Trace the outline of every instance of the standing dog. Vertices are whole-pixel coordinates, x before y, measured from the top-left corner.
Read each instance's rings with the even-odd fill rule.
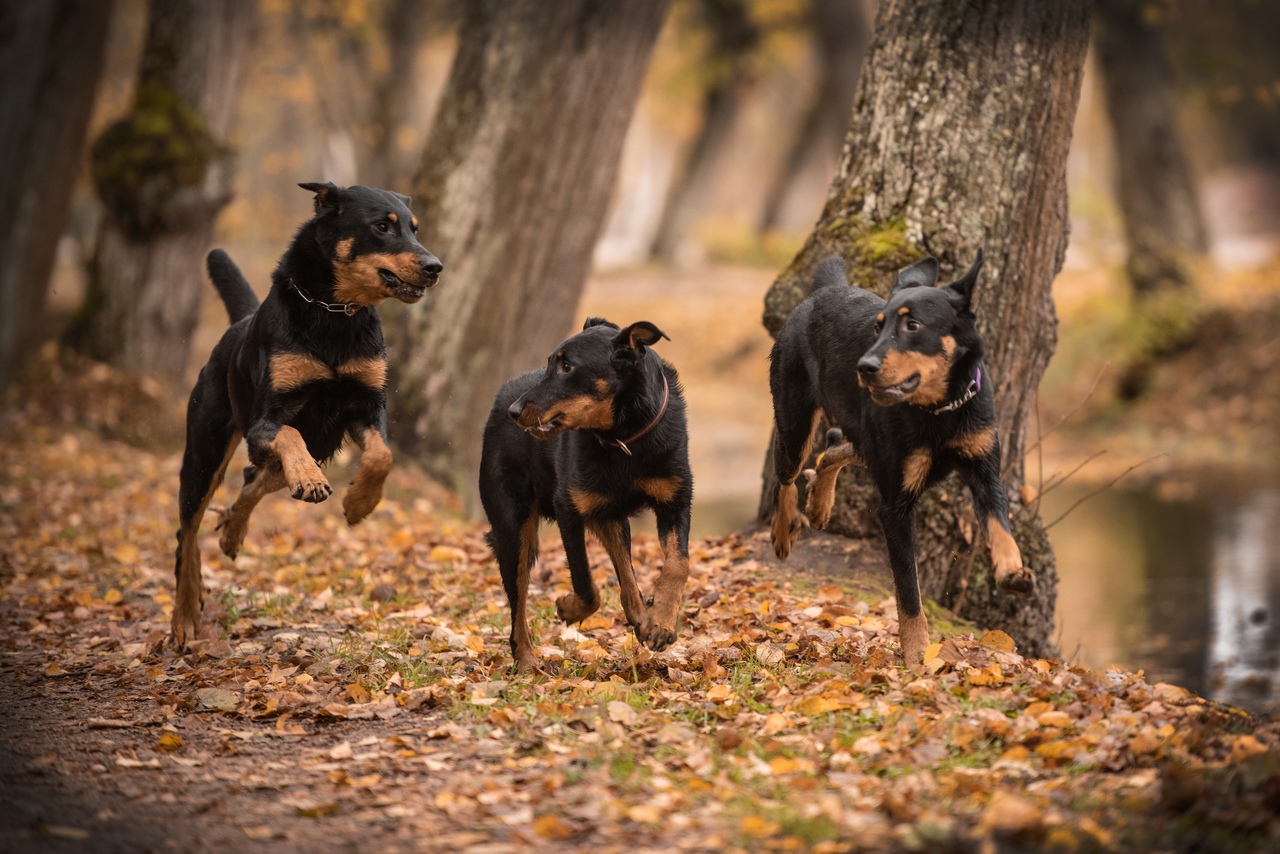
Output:
[[[239,552],[253,507],[266,495],[287,486],[293,498],[318,504],[333,491],[319,468],[349,435],[362,450],[360,467],[342,505],[348,524],[356,524],[377,506],[392,459],[386,440],[386,353],[376,306],[389,297],[413,304],[435,283],[443,265],[417,240],[417,220],[409,209],[410,198],[381,189],[311,183],[299,185],[315,194],[315,217],[302,225],[274,271],[272,289],[262,305],[230,258],[219,249],[208,255],[208,271],[227,308],[232,325],[216,345],[191,394],[187,414],[186,445],[181,468],[176,563],[177,594],[172,619],[173,640],[180,647],[199,634],[202,593],[198,532],[207,506],[241,437],[246,438],[251,465],[245,471],[245,486],[232,506],[219,514],[220,547],[231,559]]]
[[[510,643],[517,670],[528,673],[538,667],[526,616],[529,575],[537,556],[539,519],[546,518],[558,523],[574,590],[556,600],[558,616],[567,623],[579,622],[600,609],[599,594],[590,573],[584,535],[589,529],[606,548],[618,577],[624,614],[641,642],[658,651],[675,641],[678,611],[688,571],[688,541],[693,483],[688,460],[685,406],[676,370],[649,348],[666,335],[644,320],[622,329],[600,318],[590,318],[581,332],[558,345],[544,370],[528,372],[506,383],[498,392],[484,430],[479,493],[492,528],[487,539],[498,563],[512,613]],[[664,554],[664,565],[648,609],[640,593],[632,566],[629,518],[647,507],[654,511]]]
[[[812,294],[795,309],[780,332],[771,353],[770,381],[775,419],[774,467],[779,486],[771,539],[778,558],[786,558],[805,517],[798,512],[796,480],[811,449],[815,427],[822,413],[835,427],[828,432],[828,447],[814,472],[804,515],[819,529],[829,521],[838,473],[846,464],[865,465],[877,483],[881,499],[879,516],[886,538],[893,573],[903,655],[909,665],[920,662],[928,641],[928,622],[922,611],[916,562],[915,505],[923,490],[957,469],[970,488],[979,517],[984,519],[996,581],[1002,588],[1025,596],[1033,587],[1033,576],[1023,566],[1020,552],[1009,531],[1007,496],[1000,482],[1000,459],[992,385],[982,366],[984,348],[970,307],[983,257],[980,249],[973,265],[959,281],[937,288],[938,262],[930,257],[901,270],[888,300],[847,283],[843,259],[832,257],[819,266]]]

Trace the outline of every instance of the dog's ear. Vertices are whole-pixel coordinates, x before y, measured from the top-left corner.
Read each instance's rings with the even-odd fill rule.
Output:
[[[615,348],[643,352],[643,347],[655,345],[660,339],[670,339],[667,335],[650,322],[646,321],[638,321],[620,330],[614,340]]]
[[[316,183],[312,182],[309,183],[299,183],[299,188],[315,193],[315,211],[317,215],[327,209],[336,209],[339,204],[342,189],[331,182]]]
[[[590,317],[584,322],[583,331],[598,326],[603,326],[614,329],[619,329],[618,325],[602,317]]]
[[[899,273],[890,293],[895,293],[902,289],[912,287],[934,287],[937,281],[939,269],[938,261],[931,256],[903,268]]]
[[[978,276],[984,262],[983,248],[979,247],[974,262],[966,273],[959,279],[945,286],[946,291],[962,312],[967,312],[971,311],[972,294],[978,280]]]
[[[411,197],[403,194],[393,192],[392,194],[404,204],[406,208],[411,208]]]

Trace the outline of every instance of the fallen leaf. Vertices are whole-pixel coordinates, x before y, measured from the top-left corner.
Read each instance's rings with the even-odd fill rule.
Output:
[[[240,695],[232,691],[219,688],[204,688],[196,690],[196,697],[201,706],[217,711],[231,712],[236,710],[240,701]]]
[[[625,702],[614,700],[607,703],[607,712],[609,720],[628,726],[634,724],[637,718],[637,714],[635,709]]]
[[[989,630],[983,634],[979,641],[980,646],[999,652],[1012,653],[1016,651],[1016,645],[1012,638],[1006,633],[1000,630]]]

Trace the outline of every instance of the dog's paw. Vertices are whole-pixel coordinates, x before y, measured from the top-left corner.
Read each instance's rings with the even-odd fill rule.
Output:
[[[579,622],[599,610],[599,598],[593,603],[588,603],[575,593],[567,593],[556,600],[556,607],[559,618],[566,623],[571,624]]]
[[[997,572],[997,585],[1002,590],[1023,597],[1029,596],[1035,591],[1035,577],[1027,568],[1020,566],[1003,573]]]
[[[234,516],[229,510],[219,508],[217,512],[217,522],[214,530],[220,531],[219,544],[223,554],[234,561],[243,542],[246,531],[246,523]]]
[[[542,672],[539,666],[539,660],[532,648],[517,651],[513,662],[513,666],[517,674],[522,675],[540,675]]]
[[[318,468],[313,473],[301,475],[296,483],[290,484],[292,497],[310,503],[320,503],[327,499],[334,491]]]
[[[346,493],[343,500],[344,516],[349,526],[354,526],[368,516],[378,504],[381,498],[381,492],[373,496],[366,490],[359,490],[354,488]]]
[[[817,529],[823,529],[829,521],[833,505],[833,501],[825,501],[814,491],[810,491],[806,503],[805,511],[800,517],[804,524],[808,524]]]
[[[191,609],[176,604],[171,621],[171,628],[174,647],[179,650],[184,650],[189,640],[193,641],[199,638],[201,616],[199,608]]]
[[[654,652],[662,651],[674,643],[677,635],[675,627],[665,625],[650,616],[636,631],[637,639]]]

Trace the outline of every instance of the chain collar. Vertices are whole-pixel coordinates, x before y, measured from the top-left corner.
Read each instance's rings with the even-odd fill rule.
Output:
[[[658,412],[649,424],[637,433],[625,440],[611,440],[597,435],[598,440],[604,445],[620,448],[628,456],[632,456],[632,452],[628,446],[642,438],[655,428],[664,415],[669,399],[669,385],[664,371],[662,375],[664,386],[664,397],[660,408]]]
[[[353,316],[363,307],[353,303],[328,303],[310,296],[297,286],[295,282],[290,278],[288,281],[291,287],[307,302],[321,307],[330,312],[344,314],[347,316]]]
[[[981,366],[976,368],[974,377],[969,383],[963,395],[956,400],[951,402],[928,410],[931,414],[937,415],[956,410],[963,406],[979,393],[981,386]]]

